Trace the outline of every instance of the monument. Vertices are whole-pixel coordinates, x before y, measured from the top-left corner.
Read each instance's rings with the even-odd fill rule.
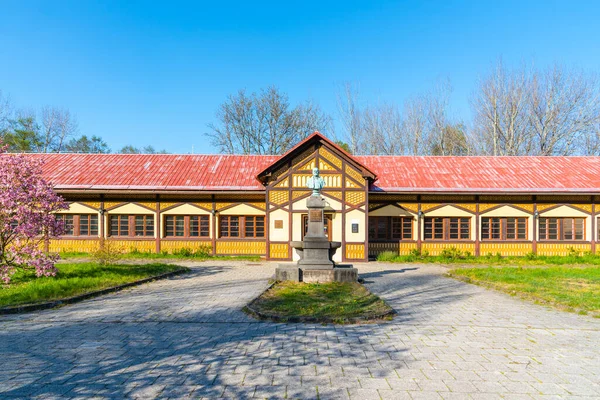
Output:
[[[321,195],[321,191],[325,185],[324,179],[320,176],[318,168],[314,168],[312,177],[307,180],[307,187],[313,191],[312,195],[307,199],[308,217],[307,230],[302,241],[292,241],[291,245],[296,251],[300,258],[297,264],[280,264],[276,271],[276,280],[281,281],[289,280],[299,282],[330,282],[334,281],[341,282],[357,282],[358,274],[357,269],[349,265],[336,265],[332,257],[341,246],[340,242],[329,241],[324,230],[324,211],[326,204],[325,200]]]

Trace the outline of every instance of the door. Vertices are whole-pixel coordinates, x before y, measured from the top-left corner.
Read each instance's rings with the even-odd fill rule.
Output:
[[[324,214],[324,232],[330,242],[332,239],[332,218],[333,218],[332,214]],[[303,213],[302,218],[302,239],[303,241],[305,235],[306,235],[308,228],[308,215]]]

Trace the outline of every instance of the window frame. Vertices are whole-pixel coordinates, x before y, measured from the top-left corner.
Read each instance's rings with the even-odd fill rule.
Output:
[[[146,239],[151,239],[156,237],[156,231],[155,214],[108,214],[108,237],[123,238]],[[143,224],[144,234],[142,235],[137,235],[136,220],[140,217],[142,217],[144,222]],[[121,222],[124,218],[127,222],[127,234],[123,234],[121,227]],[[112,233],[114,225],[112,220],[116,216],[118,221],[117,226],[117,235]],[[146,234],[148,229],[147,221],[151,222],[152,228],[150,234]]]
[[[368,216],[368,223],[369,225],[367,234],[369,242],[384,242],[407,241],[414,241],[413,236],[413,224],[414,218],[409,216]],[[383,231],[383,238],[379,237],[380,225],[380,221],[384,221],[385,227]],[[394,229],[394,224],[397,223],[399,228],[396,232]],[[375,230],[375,235],[371,236],[373,227]]]
[[[485,242],[494,241],[527,241],[529,237],[529,224],[528,217],[524,217],[481,217],[480,240]],[[500,238],[492,238],[492,225],[490,224],[488,229],[488,233],[487,237],[484,237],[484,221],[487,220],[491,221],[498,218],[500,226]],[[515,219],[515,238],[508,238],[508,219]],[[519,220],[524,220],[525,228],[525,238],[518,238],[519,227]]]
[[[203,239],[210,238],[210,215],[196,214],[185,215],[172,214],[168,215],[164,215],[163,218],[164,229],[162,238],[169,239]],[[180,236],[176,235],[176,231],[177,227],[176,223],[178,218],[183,218],[183,235]],[[198,218],[198,235],[192,235],[192,218]],[[173,218],[173,234],[168,236],[168,219]],[[206,234],[203,236],[203,222],[206,222]]]
[[[455,241],[459,242],[472,241],[471,236],[471,225],[472,217],[467,217],[462,216],[458,217],[424,217],[423,222],[423,240],[430,242],[434,241],[453,242]],[[451,223],[454,219],[458,220],[457,232],[459,237],[457,238],[451,238],[450,236],[452,229]],[[436,229],[440,229],[435,224],[435,220],[441,220],[442,238],[436,238],[435,235]],[[432,221],[431,238],[427,238],[427,229],[428,221]],[[465,238],[462,238],[462,224],[466,221],[467,227],[467,233]]]
[[[549,242],[586,242],[586,217],[539,217],[538,222],[537,237],[538,241]],[[576,221],[581,221],[581,239],[572,238],[570,239],[565,239],[564,236],[565,232],[564,227],[565,220],[572,220],[572,234],[575,238],[577,232],[576,227]],[[557,239],[551,239],[549,238],[548,220],[556,220],[557,226],[556,225]],[[545,223],[544,226],[545,234],[543,239],[542,237],[542,219]]]
[[[262,240],[266,239],[267,234],[265,222],[266,218],[264,215],[219,215],[218,226],[218,239],[232,239],[236,240],[239,239]],[[254,220],[254,236],[246,235],[246,224],[247,218]],[[232,224],[231,223],[232,218],[237,218],[238,223],[237,228],[238,236],[231,236],[230,233]],[[256,236],[257,226],[256,222],[259,218],[262,219],[262,236]],[[228,219],[227,228],[228,235],[224,237],[223,224],[224,219]]]
[[[72,225],[70,233],[68,232],[61,236],[76,237],[84,237],[88,238],[95,237],[99,237],[100,229],[100,219],[97,213],[59,213],[55,214],[56,218],[65,221],[67,217],[71,217],[71,223]],[[82,217],[87,217],[88,225],[88,234],[81,234],[81,223],[83,219]],[[95,233],[92,233],[92,220],[94,216],[96,220]]]

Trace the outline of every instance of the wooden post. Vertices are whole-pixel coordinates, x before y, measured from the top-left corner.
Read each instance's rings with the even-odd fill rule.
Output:
[[[156,238],[155,242],[156,244],[156,248],[155,250],[157,254],[160,254],[161,250],[161,221],[160,200],[158,193],[156,196],[156,233],[155,231]]]
[[[480,221],[479,200],[479,195],[477,195],[476,198],[476,211],[475,215],[476,219],[475,228],[475,236],[476,234],[475,243],[475,256],[480,256]]]
[[[537,255],[537,236],[538,218],[539,218],[537,210],[537,196],[533,196],[533,221],[532,228],[533,230],[532,235],[533,233],[532,242],[532,252]]]
[[[592,254],[596,254],[596,233],[597,235],[596,229],[597,231],[596,224],[596,216],[595,207],[594,196],[592,196],[592,202],[591,223],[591,252]]]
[[[422,243],[421,236],[422,238],[421,232],[422,220],[421,199],[421,195],[418,195],[417,198],[418,203],[417,222],[417,247],[419,252],[421,252],[422,247]]]
[[[103,250],[106,237],[106,230],[105,226],[106,226],[105,216],[104,199],[104,195],[100,195],[100,207],[99,211],[100,215],[100,244],[99,248]]]
[[[216,209],[215,194],[211,195],[212,205],[211,219],[212,233],[212,249],[211,253],[213,256],[216,255],[216,231],[217,233],[216,226]]]

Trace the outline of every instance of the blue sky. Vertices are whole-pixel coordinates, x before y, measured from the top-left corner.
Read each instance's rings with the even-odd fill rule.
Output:
[[[336,88],[346,80],[359,85],[363,102],[383,101],[401,103],[408,97],[431,88],[442,79],[449,79],[453,87],[452,112],[466,119],[469,115],[469,100],[478,79],[501,57],[508,66],[529,62],[541,67],[557,62],[600,73],[600,2],[596,1],[324,1],[278,2],[192,1],[49,1],[3,0],[0,5],[0,88],[17,106],[38,108],[46,104],[66,107],[78,116],[81,133],[102,136],[114,150],[127,144],[152,146],[178,153],[206,153],[215,152],[204,136],[219,104],[242,87],[252,92],[273,84],[289,94],[292,103],[310,98],[336,116]]]

